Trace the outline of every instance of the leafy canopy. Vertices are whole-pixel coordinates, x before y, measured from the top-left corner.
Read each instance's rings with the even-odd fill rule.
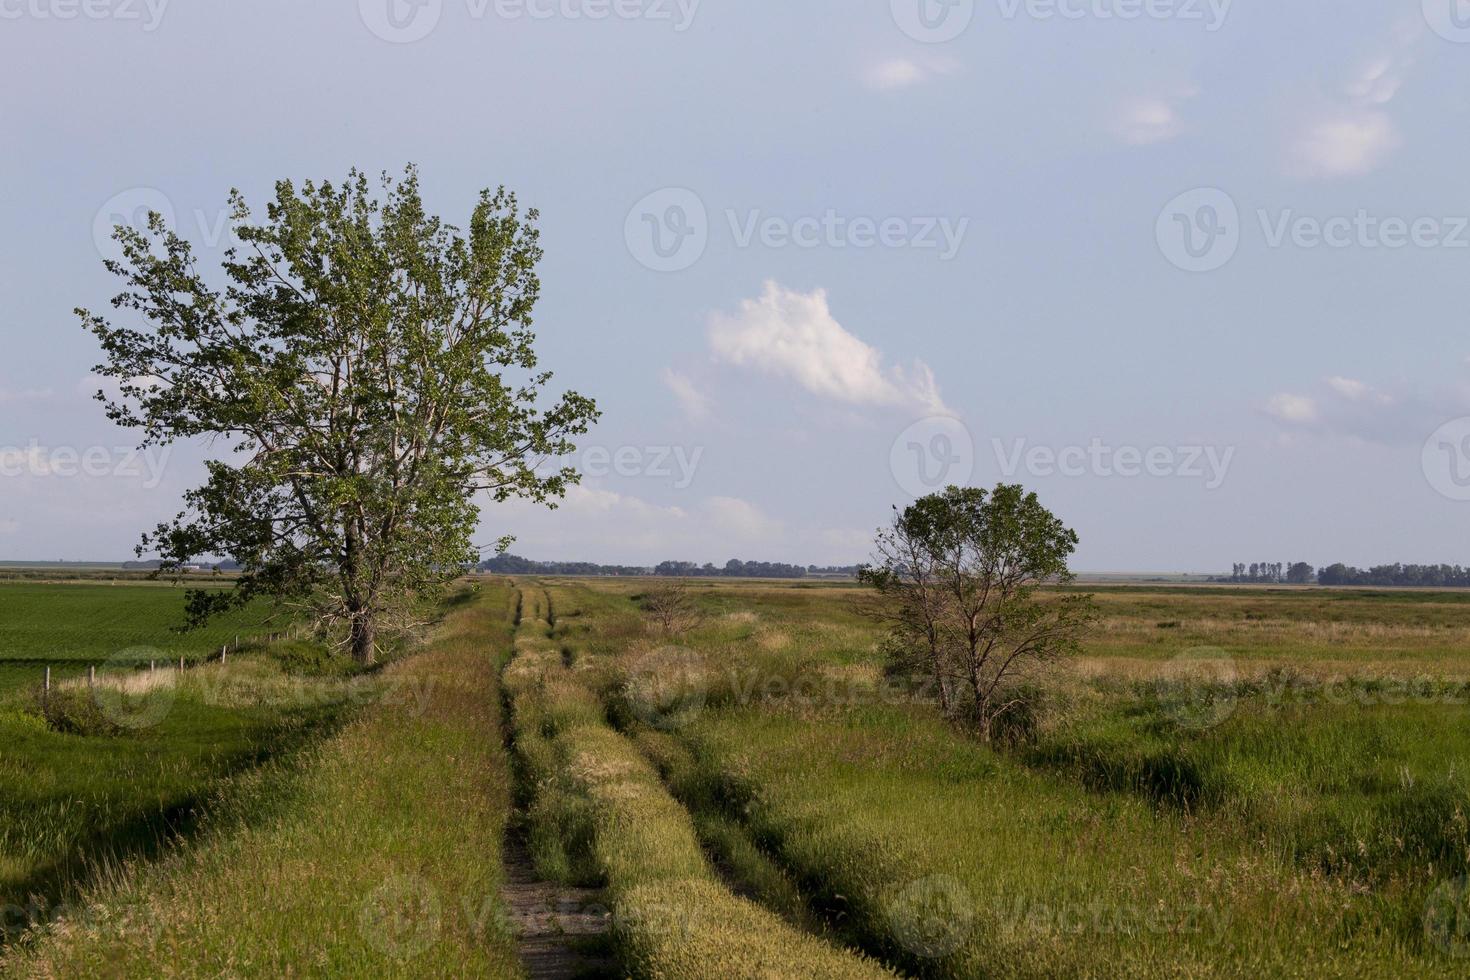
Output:
[[[553,504],[578,477],[570,466],[545,471],[544,462],[568,454],[599,413],[590,399],[568,392],[544,409],[539,403],[552,374],[539,369],[530,324],[541,287],[535,269],[542,256],[534,209],[521,214],[514,194],[482,191],[464,232],[425,212],[414,167],[398,178],[383,174],[380,197],[356,169],[341,184],[279,181],[263,221],[256,223],[241,193],[231,192],[231,213],[241,245],[224,253],[222,285],[207,283],[190,247],[153,213],[145,231],[120,226],[113,232],[122,256],[105,264],[126,286],[112,302],[129,326],[78,309],[106,356],[96,373],[114,380],[118,395],[97,394],[113,421],[142,431],[144,445],[204,436],[225,442],[234,459],[210,461],[206,484],[187,493],[184,512],[145,536],[138,553],[156,552],[170,571],[202,555],[231,556],[244,567],[233,592],[192,592],[189,609],[193,622],[263,593],[310,612],[322,632],[345,638],[359,659],[371,661],[380,629],[414,626],[420,602],[480,556],[471,539],[478,522],[477,493],[499,502],[515,497]]]

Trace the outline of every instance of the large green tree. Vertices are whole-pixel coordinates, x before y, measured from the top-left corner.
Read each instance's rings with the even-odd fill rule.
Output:
[[[112,304],[129,322],[118,326],[85,310],[77,311],[106,354],[96,372],[114,380],[114,395],[97,394],[114,421],[141,430],[144,445],[208,436],[233,451],[208,463],[208,482],[189,493],[179,516],[144,535],[139,554],[156,553],[170,572],[201,556],[232,556],[243,569],[232,591],[192,591],[188,609],[194,622],[262,595],[311,614],[320,632],[349,648],[358,662],[371,662],[386,636],[417,624],[425,602],[480,555],[472,540],[479,518],[477,495],[500,501],[516,497],[554,504],[578,474],[558,462],[598,415],[594,402],[573,392],[542,405],[551,374],[538,368],[531,323],[540,288],[536,267],[542,255],[534,210],[521,213],[513,194],[483,190],[464,231],[426,213],[415,168],[396,178],[384,173],[379,188],[354,169],[343,184],[280,181],[261,221],[236,190],[229,199],[240,246],[225,252],[220,285],[207,283],[190,246],[153,213],[146,231],[120,226],[114,232],[122,257],[105,263],[126,285]]]

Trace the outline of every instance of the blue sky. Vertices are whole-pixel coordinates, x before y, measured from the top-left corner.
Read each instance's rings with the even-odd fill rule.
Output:
[[[605,419],[582,448],[588,478],[555,513],[517,505],[486,509],[484,540],[514,532],[525,556],[643,563],[668,558],[857,562],[891,506],[944,479],[1024,481],[1080,532],[1077,566],[1089,570],[1221,570],[1238,561],[1465,561],[1470,454],[1470,339],[1464,327],[1470,215],[1470,5],[1446,0],[1270,4],[1196,0],[877,0],[792,3],[769,0],[346,0],[217,4],[132,0],[0,0],[0,111],[7,135],[0,217],[0,559],[125,558],[141,530],[174,513],[208,446],[137,460],[86,393],[97,352],[70,310],[104,307],[113,290],[95,238],[112,216],[162,204],[209,258],[229,243],[223,204],[231,186],[262,203],[273,181],[419,166],[432,208],[463,221],[479,188],[503,183],[542,211],[544,299],[536,319],[542,353],[560,383],[598,398]]]

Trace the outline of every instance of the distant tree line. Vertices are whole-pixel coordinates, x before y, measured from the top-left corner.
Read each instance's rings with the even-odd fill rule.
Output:
[[[510,575],[636,576],[691,577],[738,577],[800,579],[810,575],[833,576],[842,575],[855,576],[859,566],[804,566],[792,564],[732,559],[720,567],[710,563],[699,564],[688,561],[664,561],[653,567],[640,566],[604,565],[588,562],[547,562],[535,561],[509,554],[500,554],[478,564],[479,572]]]
[[[1316,578],[1316,573],[1312,566],[1305,562],[1286,563],[1280,562],[1263,562],[1259,563],[1235,563],[1227,581],[1238,583],[1295,584],[1309,584]]]
[[[652,569],[638,566],[604,565],[587,562],[539,562],[508,554],[499,554],[488,560],[483,561],[476,567],[479,572],[508,575],[530,575],[535,574],[585,576],[646,576],[652,574]]]
[[[718,567],[710,563],[699,565],[685,561],[665,561],[656,566],[654,573],[661,576],[680,577],[699,577],[704,576],[801,579],[808,575],[808,567],[791,564],[730,559],[724,566]]]
[[[1315,570],[1306,562],[1286,563],[1234,563],[1231,576],[1216,580],[1238,583],[1280,584],[1315,584],[1328,586],[1466,587],[1470,587],[1470,569],[1444,564],[1435,565],[1395,564],[1373,566],[1365,570],[1339,563]]]
[[[1432,587],[1470,587],[1470,569],[1444,564],[1437,565],[1395,564],[1375,566],[1364,570],[1338,563],[1319,570],[1317,579],[1319,585],[1354,585]]]

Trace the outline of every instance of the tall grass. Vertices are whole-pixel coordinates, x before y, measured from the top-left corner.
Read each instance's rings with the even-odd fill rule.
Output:
[[[386,668],[377,695],[340,732],[291,756],[234,777],[213,798],[195,841],[174,847],[158,861],[125,861],[0,961],[0,973],[10,976],[518,976],[520,969],[502,899],[501,843],[509,806],[509,773],[501,742],[497,653],[509,640],[504,591],[494,590],[477,602],[457,606],[427,650]]]
[[[1224,717],[1200,728],[1178,723],[1161,675],[1137,672],[1135,663],[1208,640],[1233,642],[1270,623],[1267,647],[1229,649],[1237,658],[1329,677],[1341,662],[1379,663],[1373,643],[1391,637],[1413,671],[1440,662],[1440,646],[1415,647],[1427,627],[1450,639],[1464,628],[1464,605],[1414,596],[1356,604],[1349,595],[1196,592],[1188,595],[1112,595],[1115,629],[1089,651],[1103,667],[1048,691],[1053,707],[1014,749],[982,747],[941,720],[930,706],[879,687],[878,635],[853,614],[843,590],[813,590],[798,596],[701,586],[707,622],[679,641],[703,667],[686,672],[702,689],[681,694],[681,709],[654,718],[669,732],[650,732],[633,696],[647,650],[627,641],[599,687],[614,716],[669,773],[684,800],[705,801],[759,846],[845,935],[903,969],[934,977],[1027,976],[1457,975],[1456,935],[1427,913],[1434,899],[1467,868],[1465,772],[1470,763],[1464,703],[1404,703],[1384,696],[1380,679],[1348,682],[1368,697],[1343,704],[1315,698],[1285,699],[1254,681],[1232,688]],[[597,582],[589,607],[628,611],[628,587]],[[1170,637],[1145,652],[1131,636]],[[1126,668],[1114,678],[1110,651]],[[1319,649],[1332,661],[1303,659]],[[1448,678],[1439,693],[1459,690]]]

